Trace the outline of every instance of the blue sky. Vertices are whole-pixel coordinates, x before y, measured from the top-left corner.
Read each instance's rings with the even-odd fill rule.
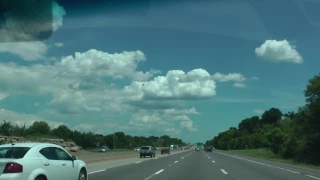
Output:
[[[64,123],[71,128],[83,131],[91,131],[104,134],[120,131],[133,135],[168,135],[181,138],[188,142],[204,141],[212,138],[220,132],[226,130],[231,126],[236,127],[242,119],[256,115],[260,116],[266,110],[272,107],[279,108],[282,112],[295,111],[304,104],[303,91],[308,80],[318,73],[320,65],[316,48],[320,39],[319,34],[319,22],[317,18],[317,2],[300,0],[275,2],[271,1],[265,2],[237,1],[193,1],[162,3],[150,0],[136,5],[106,4],[101,1],[101,6],[82,6],[72,7],[71,2],[59,1],[53,5],[53,35],[45,41],[19,42],[5,42],[0,44],[0,114],[2,118],[18,124],[44,120],[54,127]]]

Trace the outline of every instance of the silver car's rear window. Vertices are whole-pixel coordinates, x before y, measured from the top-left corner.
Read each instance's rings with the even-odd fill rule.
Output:
[[[150,147],[143,147],[140,149],[150,149]]]
[[[4,158],[17,159],[23,158],[25,155],[30,149],[29,147],[1,147],[0,150],[0,158]]]

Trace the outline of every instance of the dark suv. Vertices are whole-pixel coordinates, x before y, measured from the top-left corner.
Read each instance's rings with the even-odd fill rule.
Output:
[[[151,146],[142,146],[140,150],[140,158],[147,156],[148,156],[152,157],[150,158],[155,157],[155,148]]]

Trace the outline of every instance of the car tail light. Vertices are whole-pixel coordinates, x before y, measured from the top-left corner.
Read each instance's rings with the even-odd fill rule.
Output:
[[[5,168],[3,172],[4,173],[22,173],[23,171],[23,166],[17,163],[7,163]]]

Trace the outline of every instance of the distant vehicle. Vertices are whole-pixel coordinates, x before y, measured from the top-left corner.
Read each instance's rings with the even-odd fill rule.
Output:
[[[136,147],[135,149],[134,147],[134,151],[140,151],[140,147]]]
[[[140,150],[140,158],[147,156],[148,156],[152,157],[150,158],[155,157],[155,148],[151,146],[142,146]]]
[[[14,144],[8,144],[0,145],[0,180],[56,180],[60,179],[81,180],[87,180],[88,178],[86,163],[80,160],[75,156],[70,155],[65,149],[58,145],[47,143],[18,143]]]
[[[195,148],[196,151],[200,151],[200,148],[198,147]]]
[[[99,152],[109,152],[110,150],[111,149],[107,146],[101,146],[99,150]]]
[[[161,150],[161,154],[170,154],[170,148],[164,148]]]
[[[174,150],[172,149],[178,149],[178,145],[174,144],[172,145],[170,145],[170,149]]]
[[[210,146],[205,146],[205,151],[208,152],[212,152],[213,150],[213,146],[209,145]]]

